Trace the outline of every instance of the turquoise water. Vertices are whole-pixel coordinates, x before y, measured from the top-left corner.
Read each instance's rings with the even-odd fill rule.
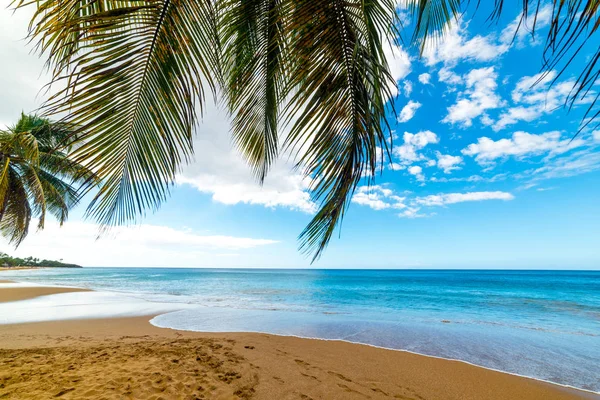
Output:
[[[466,361],[486,367],[600,392],[600,271],[549,271],[365,270],[283,270],[86,268],[75,270],[14,271],[2,276],[18,280],[93,288],[97,290],[130,293],[149,301],[186,304],[186,309],[157,316],[152,322],[157,326],[200,331],[253,331],[327,339],[339,339]]]

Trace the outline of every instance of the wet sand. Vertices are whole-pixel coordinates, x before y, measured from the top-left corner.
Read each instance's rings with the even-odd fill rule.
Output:
[[[560,386],[489,370],[459,362],[338,341],[327,341],[251,333],[197,333],[158,328],[151,325],[148,316],[116,319],[79,320],[7,325],[0,325],[0,398],[15,399],[238,399],[415,399],[599,399],[597,395]],[[37,294],[26,288],[11,288],[13,299],[22,299]],[[44,288],[43,296],[64,288]]]

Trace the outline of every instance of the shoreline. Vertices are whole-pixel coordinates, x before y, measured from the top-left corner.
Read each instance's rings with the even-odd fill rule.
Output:
[[[406,353],[422,357],[432,358],[434,359],[448,361],[463,363],[471,366],[499,373],[506,374],[516,377],[540,382],[594,395],[600,400],[600,392],[580,388],[570,385],[564,384],[511,372],[484,366],[460,359],[437,356],[404,349],[400,349],[381,346],[360,342],[341,339],[331,339],[305,336],[280,334],[263,331],[224,332],[204,332],[191,330],[162,327],[152,324],[152,319],[159,315],[155,315],[147,322],[160,329],[168,329],[177,332],[191,332],[207,334],[221,335],[238,334],[252,334],[269,335],[287,338],[293,338],[305,340],[310,340],[330,342],[340,342],[354,345],[365,346],[383,350]]]
[[[349,363],[357,363],[352,358],[358,357],[359,362],[351,372],[345,371],[342,376],[361,375],[360,366],[375,359],[377,367],[369,377],[372,381],[383,373],[389,375],[387,385],[396,380],[403,381],[413,375],[418,376],[417,382],[405,387],[427,391],[433,390],[430,386],[440,386],[440,371],[442,377],[444,390],[437,392],[437,398],[512,398],[516,395],[522,399],[553,398],[599,398],[598,393],[543,380],[497,370],[462,361],[427,355],[406,350],[392,349],[349,341],[280,335],[257,332],[208,333],[157,327],[150,322],[156,315],[149,316],[96,319],[84,319],[0,325],[1,349],[13,349],[34,351],[38,349],[49,348],[57,349],[74,346],[79,349],[89,344],[98,345],[124,338],[147,341],[150,335],[159,347],[166,345],[163,341],[174,337],[183,340],[253,341],[263,348],[274,341],[288,353],[289,347],[303,349],[300,356],[291,360],[293,365],[310,368],[317,360],[335,358],[334,366],[339,368]],[[345,389],[332,377],[314,373],[307,375],[315,386],[315,376],[324,383],[317,386],[327,394],[320,398],[353,398],[366,389],[359,384],[360,380],[350,379],[357,386],[350,391]],[[261,387],[256,398],[276,398],[262,394],[265,390],[269,393],[277,389],[277,384],[260,372],[253,371],[259,376],[257,390]],[[392,363],[382,371],[378,362],[391,359],[404,364],[408,361],[409,368]],[[475,382],[484,379],[496,384],[487,383],[470,396],[464,392],[473,392]],[[43,295],[51,294],[52,290],[78,291],[78,288],[38,287],[46,288]],[[278,353],[267,357],[269,362],[277,365]],[[401,394],[405,399],[419,398],[407,393]],[[506,391],[505,385],[518,389],[514,392]],[[367,393],[372,396],[379,391],[372,388]],[[287,389],[293,391],[296,384],[292,382]],[[497,388],[494,392],[489,393],[488,385]],[[86,338],[83,343],[72,337]],[[35,298],[35,293],[29,292],[30,298]],[[538,391],[544,393],[544,397],[537,396]],[[252,394],[239,398],[254,398]],[[290,357],[280,356],[288,359],[280,362],[288,362]],[[306,359],[306,352],[310,353],[310,358]],[[307,393],[310,388],[302,386]],[[340,384],[349,387],[349,382]],[[447,390],[455,395],[446,395]],[[453,379],[446,378],[449,373]],[[463,371],[458,375],[455,370]],[[389,392],[389,388],[380,390]],[[246,348],[240,350],[247,353]]]

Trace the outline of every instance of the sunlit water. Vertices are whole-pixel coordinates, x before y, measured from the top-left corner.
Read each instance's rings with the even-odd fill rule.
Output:
[[[97,306],[75,309],[68,318],[104,316],[117,313],[144,314],[167,312],[151,320],[156,326],[199,331],[253,331],[327,339],[339,339],[466,361],[482,366],[600,392],[600,272],[518,271],[436,271],[310,270],[185,269],[140,269],[86,268],[77,270],[53,269],[2,273],[2,278],[31,282],[92,288],[103,292],[95,295],[66,294],[37,299],[38,305],[29,301],[28,312],[9,313],[18,303],[0,306],[0,323],[19,322],[18,315],[35,318],[31,311],[39,307],[60,308],[77,297]],[[129,308],[118,305],[131,302]]]

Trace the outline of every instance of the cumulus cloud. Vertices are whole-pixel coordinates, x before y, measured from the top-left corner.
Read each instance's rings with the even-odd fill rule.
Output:
[[[482,192],[454,193],[443,194],[424,196],[426,197],[419,197],[414,201],[417,203],[426,206],[443,206],[449,204],[478,201],[491,200],[502,200],[506,201],[514,199],[514,196],[510,193],[499,191],[484,191]]]
[[[431,75],[428,73],[422,73],[424,74],[420,74],[418,77],[419,82],[423,84],[430,84],[431,79]]]
[[[498,108],[502,105],[502,100],[500,96],[495,93],[497,86],[496,80],[498,76],[493,67],[486,67],[488,68],[473,69],[465,77],[466,90],[458,94],[456,103],[447,108],[448,113],[442,121],[453,124],[458,123],[465,127],[470,127],[472,124],[472,120],[484,114],[486,110]]]
[[[403,107],[400,113],[398,118],[398,122],[403,123],[408,121],[412,119],[414,116],[416,112],[422,105],[420,102],[416,102],[411,100]]]
[[[411,61],[407,51],[401,47],[394,44],[386,44],[384,47],[384,52],[390,71],[392,77],[395,83],[390,89],[392,96],[396,96],[398,93],[398,81],[406,77],[411,71]]]
[[[184,167],[181,174],[177,178],[178,183],[192,186],[200,192],[210,194],[213,201],[229,205],[233,205],[241,203],[259,205],[269,207],[281,207],[308,213],[316,212],[317,205],[311,200],[309,189],[310,181],[297,171],[293,171],[293,166],[282,157],[271,169],[263,185],[259,184],[246,163],[239,154],[232,146],[230,131],[230,120],[226,113],[212,104],[207,104],[204,118],[198,129],[194,140],[195,158],[191,164]]]
[[[463,163],[463,158],[459,156],[445,155],[439,152],[436,152],[437,158],[437,165],[446,174],[450,173],[454,170],[460,169],[459,165]]]
[[[462,150],[462,154],[474,157],[477,162],[481,164],[488,164],[500,158],[504,158],[512,156],[518,158],[523,158],[548,153],[553,154],[560,154],[583,145],[584,141],[580,139],[571,140],[570,138],[562,139],[560,132],[554,131],[541,134],[531,134],[523,131],[513,132],[513,137],[496,140],[485,137],[478,138],[477,143],[472,143],[466,148]]]
[[[427,217],[435,215],[430,209],[434,207],[440,207],[458,203],[497,200],[509,201],[515,198],[511,193],[500,191],[476,191],[463,193],[457,192],[414,197],[399,196],[392,190],[388,188],[380,186],[363,186],[358,188],[355,195],[352,200],[353,203],[369,207],[378,211],[392,209],[400,209],[401,211],[398,216],[402,218],[418,218]],[[421,174],[422,168],[415,166],[408,169],[415,175]],[[422,212],[425,208],[426,212]]]
[[[522,121],[531,122],[539,118],[542,114],[542,110],[537,107],[528,107],[518,106],[516,107],[512,107],[508,109],[501,114],[499,119],[495,122],[490,119],[488,121],[490,122],[485,125],[492,125],[492,128],[497,131],[501,130],[508,126],[516,123]]]
[[[408,98],[411,94],[413,90],[413,86],[411,81],[407,80],[404,80],[403,85],[404,95]]]
[[[441,82],[446,83],[450,85],[457,85],[462,83],[463,79],[457,74],[448,67],[444,66],[438,72],[438,80]]]
[[[20,256],[33,256],[50,259],[59,259],[88,266],[141,266],[145,267],[162,266],[211,266],[217,264],[217,258],[225,255],[229,256],[241,252],[247,253],[253,249],[278,243],[278,241],[270,239],[241,237],[217,234],[202,234],[189,230],[157,225],[144,225],[132,227],[115,227],[98,239],[98,225],[76,221],[71,221],[61,227],[55,221],[47,222],[44,231],[32,232],[17,250],[2,241],[0,245],[1,251]]]
[[[527,76],[520,78],[511,94],[513,106],[502,112],[497,122],[493,124],[493,129],[497,131],[501,130],[520,121],[531,122],[546,114],[550,114],[564,105],[576,84],[575,80],[572,79],[560,82],[553,82],[557,76],[556,71],[550,71],[546,73],[541,73],[531,76]],[[576,105],[584,104],[592,102],[595,97],[595,93],[590,92],[584,98],[577,101]]]
[[[411,219],[428,217],[435,214],[423,214],[418,211],[420,211],[420,207],[408,207],[405,209],[400,213],[397,215],[401,218],[406,218]]]
[[[429,144],[440,142],[438,136],[432,131],[427,130],[413,134],[406,131],[403,136],[404,144],[394,148],[393,153],[400,158],[401,162],[405,164],[409,164],[424,159],[423,155],[419,154],[419,150],[421,150]]]
[[[517,17],[503,29],[499,36],[492,34],[486,36],[476,35],[470,38],[467,29],[468,24],[460,17],[457,22],[453,22],[440,40],[431,40],[426,44],[423,55],[427,65],[431,66],[441,63],[449,65],[454,65],[461,61],[489,62],[497,59],[510,50],[511,46],[516,43],[517,47],[523,47],[528,44],[533,45],[540,42],[531,35],[534,18],[532,13],[520,24],[521,16]],[[540,9],[535,19],[537,29],[548,26],[552,15],[552,8],[549,4]]]
[[[542,42],[538,39],[540,35],[536,38],[533,34],[534,23],[535,21],[535,29],[539,31],[540,29],[549,25],[552,15],[552,8],[550,5],[546,5],[535,12],[533,9],[524,19],[522,14],[518,16],[502,30],[500,37],[501,42],[508,45],[512,43],[516,44],[518,48],[522,48],[529,44],[530,45],[535,45]]]
[[[412,166],[408,168],[408,172],[415,177],[418,181],[424,181],[425,179],[424,175],[422,173],[422,167],[418,166]]]
[[[450,64],[454,64],[462,60],[475,61],[491,61],[496,59],[509,50],[510,46],[505,43],[498,43],[492,35],[488,36],[483,36],[477,35],[469,39],[465,28],[461,19],[460,22],[451,25],[443,37],[439,40],[429,41],[425,47],[423,55],[425,60],[426,65],[431,66],[441,63]]]
[[[372,186],[364,186],[358,187],[351,201],[353,203],[369,207],[375,210],[380,210],[392,208],[399,209],[406,207],[404,204],[405,197],[398,196],[390,189],[377,185]]]

